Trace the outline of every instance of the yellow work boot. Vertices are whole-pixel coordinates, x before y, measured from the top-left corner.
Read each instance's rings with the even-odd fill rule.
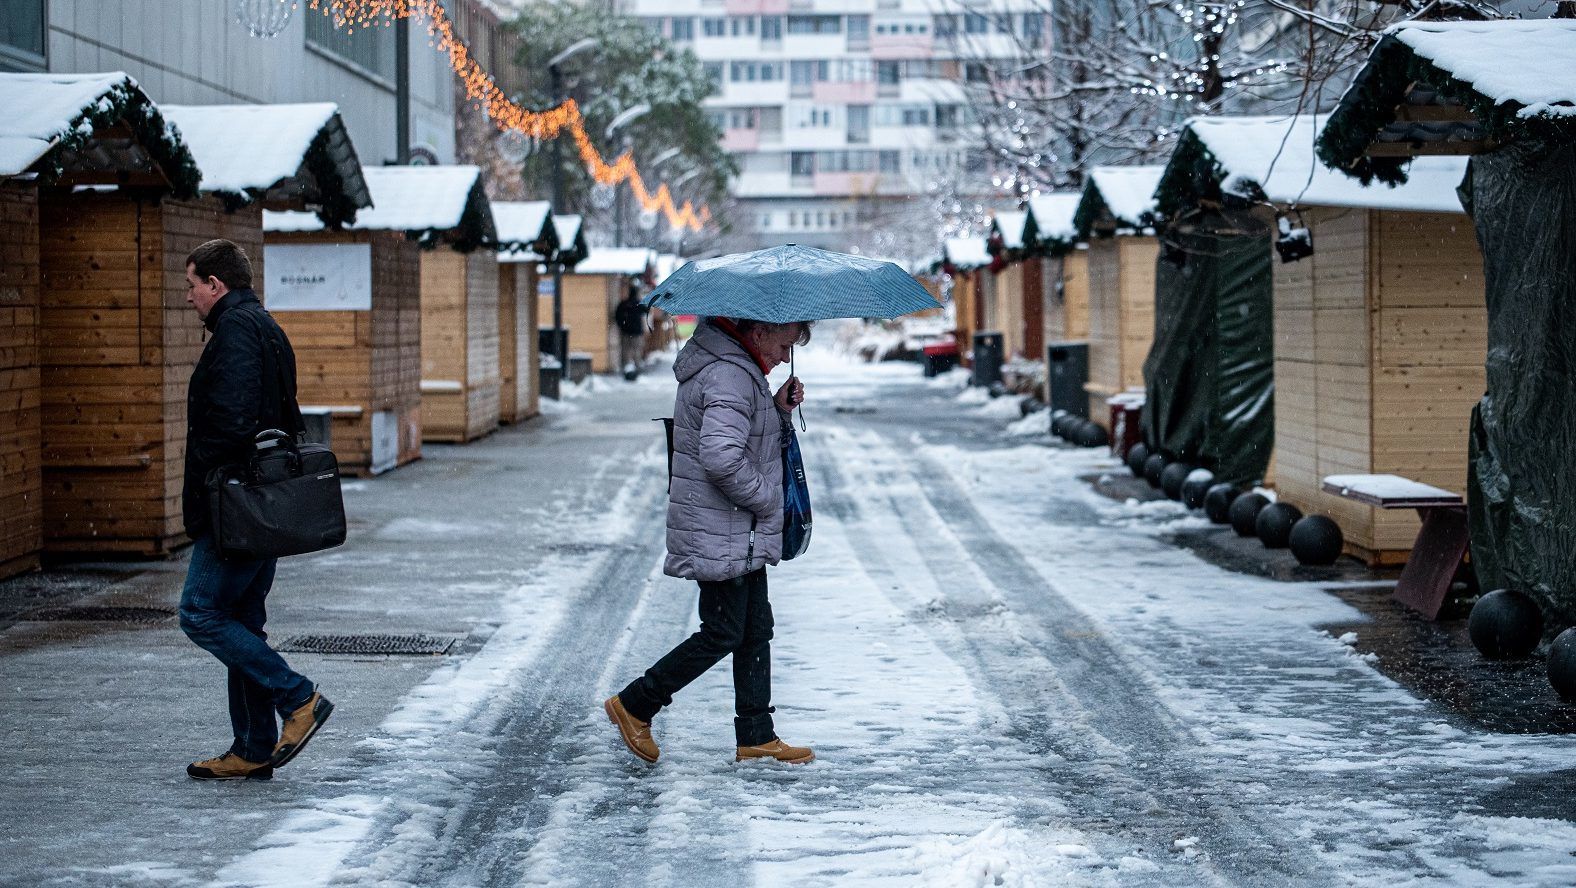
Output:
[[[814,760],[814,754],[811,748],[790,746],[779,739],[775,738],[769,742],[761,745],[737,747],[736,761],[740,762],[749,760],[770,758],[779,761],[794,764],[803,764]]]
[[[306,702],[285,717],[280,733],[280,738],[274,750],[270,763],[275,767],[284,766],[300,753],[333,711],[334,705],[319,693],[315,691]]]
[[[651,723],[639,720],[625,709],[617,694],[604,702],[604,709],[609,719],[619,730],[622,740],[631,752],[641,759],[649,763],[655,763],[661,753],[651,733]]]
[[[250,762],[231,752],[227,752],[219,757],[192,763],[187,766],[186,770],[189,777],[199,780],[270,780],[273,775],[273,766],[268,762]]]

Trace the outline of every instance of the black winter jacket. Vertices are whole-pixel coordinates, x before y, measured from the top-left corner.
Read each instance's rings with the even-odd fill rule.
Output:
[[[645,319],[648,309],[633,299],[626,299],[617,304],[615,311],[615,322],[619,329],[621,334],[625,336],[635,336],[642,335],[645,331]]]
[[[196,538],[211,531],[211,519],[206,493],[206,478],[213,469],[249,460],[256,433],[273,427],[295,433],[296,416],[287,417],[278,385],[268,381],[281,365],[284,370],[284,387],[293,406],[296,394],[295,357],[287,337],[251,290],[230,291],[216,303],[203,323],[211,334],[191,378],[188,392],[183,507],[186,535]]]

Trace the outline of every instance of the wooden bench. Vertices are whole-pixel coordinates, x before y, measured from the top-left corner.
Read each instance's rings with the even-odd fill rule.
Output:
[[[1430,619],[1437,619],[1453,580],[1467,552],[1469,533],[1465,503],[1461,495],[1395,475],[1335,475],[1324,477],[1322,487],[1326,492],[1383,509],[1417,509],[1422,525],[1394,592],[1395,599]]]

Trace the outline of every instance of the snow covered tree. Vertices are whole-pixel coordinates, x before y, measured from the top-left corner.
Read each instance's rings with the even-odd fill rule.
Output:
[[[629,136],[637,165],[651,190],[668,180],[689,177],[673,196],[680,204],[687,198],[710,207],[715,224],[727,225],[721,210],[736,163],[720,146],[721,133],[707,118],[702,103],[715,87],[694,53],[679,49],[632,18],[612,13],[602,5],[535,3],[523,6],[512,26],[522,35],[524,46],[516,62],[532,71],[531,90],[522,100],[529,107],[545,109],[557,104],[546,62],[571,44],[588,37],[597,40],[597,46],[563,64],[565,92],[579,103],[589,133],[608,161],[623,151],[623,137]],[[565,182],[563,212],[578,212],[591,218],[599,230],[611,230],[612,191],[594,184],[572,143],[561,152]],[[546,144],[523,146],[524,183],[530,195],[545,198],[552,194],[553,152]],[[611,142],[604,136],[607,126],[620,114],[644,103],[651,110],[622,125]],[[652,219],[641,220],[639,207],[626,197],[625,233],[639,233]],[[679,153],[666,159],[660,169],[653,169],[652,159],[674,147]]]

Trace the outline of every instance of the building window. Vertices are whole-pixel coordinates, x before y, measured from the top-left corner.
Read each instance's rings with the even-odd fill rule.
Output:
[[[762,41],[781,41],[783,32],[783,21],[781,16],[763,16],[760,21],[760,32]]]
[[[973,83],[988,83],[990,79],[988,67],[984,63],[976,62],[966,62],[964,65],[964,78],[966,82]]]
[[[46,66],[46,0],[0,0],[0,70],[21,70],[42,71]]]
[[[790,154],[790,170],[792,176],[812,176],[815,171],[815,156],[813,152],[801,152],[797,151]]]
[[[935,125],[937,129],[955,129],[960,125],[961,117],[961,109],[959,105],[948,104],[946,105],[936,105],[934,110],[935,114]]]
[[[787,30],[788,34],[805,35],[821,35],[838,34],[842,32],[842,22],[840,16],[832,15],[788,15],[787,20]]]
[[[956,14],[933,15],[933,31],[936,37],[952,37],[957,33],[958,23],[958,18]]]
[[[849,44],[861,44],[868,41],[870,30],[870,17],[866,15],[848,15],[846,24],[847,38]]]
[[[900,170],[900,152],[896,150],[882,150],[878,152],[878,168],[879,172],[887,174],[897,174]]]
[[[726,19],[719,17],[708,17],[702,19],[703,31],[703,35],[707,37],[724,37],[726,33]]]
[[[876,66],[877,84],[883,86],[897,86],[901,80],[901,63],[897,61],[878,61]]]
[[[709,78],[714,87],[720,89],[723,82],[723,64],[720,62],[709,62],[703,62],[703,69]]]
[[[331,16],[312,14],[306,16],[306,40],[308,45],[353,67],[381,79],[391,81],[395,74],[396,28],[375,26],[346,30],[335,27]]]
[[[1023,14],[1022,23],[1022,35],[1027,46],[1036,47],[1043,45],[1045,38],[1045,20],[1044,13],[1031,12]]]
[[[733,16],[729,20],[731,35],[735,37],[746,36],[754,36],[756,32],[756,19],[752,16]]]
[[[987,33],[989,24],[988,19],[984,14],[976,12],[970,12],[964,14],[964,32],[967,34],[983,34]]]
[[[706,116],[709,123],[718,130],[725,130],[728,125],[728,116],[726,112],[720,111],[707,111]]]
[[[672,41],[677,42],[689,42],[694,40],[694,19],[690,17],[674,17],[671,21]]]

